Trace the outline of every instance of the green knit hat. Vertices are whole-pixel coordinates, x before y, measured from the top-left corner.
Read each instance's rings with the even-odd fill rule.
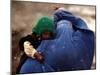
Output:
[[[45,16],[41,18],[40,18],[35,27],[32,28],[32,32],[34,33],[34,32],[39,36],[43,35],[41,34],[43,33],[49,31],[47,32],[52,32],[54,34],[55,33],[55,29],[53,19],[50,18],[46,16]]]

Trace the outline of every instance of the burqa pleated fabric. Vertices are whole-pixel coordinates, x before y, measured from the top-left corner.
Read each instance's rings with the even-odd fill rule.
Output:
[[[25,63],[22,68],[21,73],[26,73],[43,72],[48,72],[59,71],[82,70],[86,70],[90,69],[92,64],[94,52],[95,43],[94,39],[94,33],[90,30],[89,29],[86,24],[83,20],[75,16],[71,13],[63,10],[57,10],[54,14],[54,20],[56,31],[55,39],[51,40],[46,40],[42,41],[40,45],[37,49],[39,51],[44,53],[45,59],[44,63],[39,64],[36,60],[30,59],[28,59]],[[30,63],[31,61],[31,65]]]

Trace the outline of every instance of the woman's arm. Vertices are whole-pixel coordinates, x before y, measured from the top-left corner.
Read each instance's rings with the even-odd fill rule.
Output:
[[[63,20],[67,20],[72,22],[75,23],[77,19],[78,18],[71,13],[65,10],[67,9],[60,7],[57,8],[54,9],[56,9],[54,13],[54,20],[57,24],[57,22]]]
[[[58,22],[62,20],[67,20],[71,22],[73,26],[74,26],[80,29],[89,30],[86,23],[85,22],[85,21],[78,17],[67,11],[66,10],[65,8],[59,7],[54,8],[57,10],[54,12],[54,23],[57,25]]]

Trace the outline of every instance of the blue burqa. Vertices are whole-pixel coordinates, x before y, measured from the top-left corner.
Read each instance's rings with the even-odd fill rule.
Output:
[[[45,59],[44,63],[40,63],[34,59],[30,58],[29,57],[23,65],[21,69],[20,73],[33,73],[48,72],[63,71],[80,70],[86,70],[90,69],[92,64],[94,52],[94,45],[95,47],[94,40],[94,33],[90,30],[89,29],[86,24],[83,20],[75,16],[71,13],[63,10],[57,10],[54,14],[54,21],[56,30],[55,39],[51,40],[46,40],[42,41],[40,45],[37,49],[39,51],[44,53]]]

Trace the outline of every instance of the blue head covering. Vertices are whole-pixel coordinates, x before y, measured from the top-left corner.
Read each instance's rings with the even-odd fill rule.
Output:
[[[60,10],[59,10],[54,13],[54,18],[56,29],[56,33],[57,31],[55,39],[51,40],[46,40],[42,41],[40,45],[37,49],[38,51],[43,52],[43,53],[45,56],[45,60],[43,64],[36,63],[36,61],[32,61],[34,62],[31,64],[36,64],[34,65],[38,66],[38,68],[32,67],[31,72],[37,70],[35,71],[39,70],[37,71],[42,72],[58,71],[62,71],[75,70],[79,70],[90,69],[93,59],[94,49],[94,33],[90,30],[88,28],[85,22],[81,19],[76,17],[72,14],[66,11]],[[73,29],[73,25],[76,29],[76,30]],[[26,63],[24,64],[28,65],[30,64]],[[27,70],[22,71],[25,72],[29,70]],[[26,66],[24,69],[27,68]]]

